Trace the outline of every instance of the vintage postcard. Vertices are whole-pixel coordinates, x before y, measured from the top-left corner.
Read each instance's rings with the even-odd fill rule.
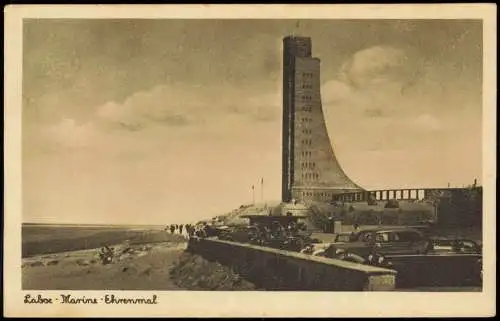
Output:
[[[5,105],[4,310],[6,316],[259,317],[495,316],[496,268],[496,171],[496,7],[490,4],[428,5],[236,5],[10,6],[5,8]]]

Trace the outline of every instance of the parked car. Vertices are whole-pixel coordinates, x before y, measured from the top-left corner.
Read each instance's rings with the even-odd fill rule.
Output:
[[[314,256],[319,256],[324,257],[326,252],[326,249],[332,244],[330,243],[323,243],[320,242],[316,243],[311,243],[306,245],[300,252],[300,253],[313,255]]]
[[[351,234],[348,242],[342,242],[332,243],[326,251],[325,256],[328,257],[365,264],[384,265],[386,255],[403,254],[423,254],[427,252],[429,248],[429,241],[422,233],[415,229],[409,228],[375,228],[362,230]]]
[[[235,230],[232,228],[227,226],[217,227],[217,235],[218,239],[223,240],[231,240],[231,233]]]
[[[352,241],[353,237],[353,233],[351,232],[343,232],[335,235],[333,244],[334,243],[347,243]]]
[[[229,234],[229,240],[237,242],[246,243],[250,242],[251,240],[255,239],[258,234],[258,230],[257,227],[253,226],[238,226],[240,227],[235,227]]]
[[[478,254],[482,254],[482,248],[479,244],[472,240],[459,238],[432,237],[428,239],[430,242],[429,251],[435,253],[455,253]]]
[[[482,282],[483,274],[482,245],[472,240],[463,238],[443,237],[432,237],[428,239],[430,240],[429,250],[428,254],[445,254],[449,253],[458,254],[475,254],[479,255],[479,257],[474,264],[474,266],[471,275],[468,279],[470,281],[475,282],[475,284]]]

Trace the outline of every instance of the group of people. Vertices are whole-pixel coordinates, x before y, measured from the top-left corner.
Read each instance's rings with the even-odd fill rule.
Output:
[[[165,226],[165,231],[170,231],[171,234],[179,234],[184,236],[187,238],[194,236],[200,237],[204,237],[211,236],[211,230],[209,226],[205,223],[203,224],[174,224]]]
[[[190,224],[170,224],[172,225],[168,225],[165,227],[165,231],[170,231],[171,234],[179,234],[187,237],[189,235],[191,228],[192,230],[192,225]]]
[[[110,246],[105,245],[105,246],[99,249],[98,254],[102,264],[104,265],[107,264],[112,263],[114,255],[114,249],[109,247]]]

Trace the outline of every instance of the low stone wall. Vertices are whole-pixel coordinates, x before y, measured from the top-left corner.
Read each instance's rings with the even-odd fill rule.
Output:
[[[189,240],[188,251],[198,254],[209,260],[216,261],[232,267],[243,277],[251,281],[259,287],[271,290],[300,290],[323,291],[390,291],[395,289],[396,277],[396,271],[332,259],[252,245],[214,239],[201,239],[193,238]]]
[[[396,288],[429,287],[445,287],[449,286],[453,287],[468,286],[482,286],[482,282],[480,278],[480,266],[477,261],[483,257],[479,254],[441,254],[431,255],[407,255],[387,256],[386,258],[393,263],[393,268],[398,271],[398,276],[396,284]]]

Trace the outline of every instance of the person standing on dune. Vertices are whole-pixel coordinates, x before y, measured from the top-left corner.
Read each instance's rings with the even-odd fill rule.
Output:
[[[174,234],[175,230],[175,226],[173,224],[169,226],[171,227],[170,228],[171,234]]]

